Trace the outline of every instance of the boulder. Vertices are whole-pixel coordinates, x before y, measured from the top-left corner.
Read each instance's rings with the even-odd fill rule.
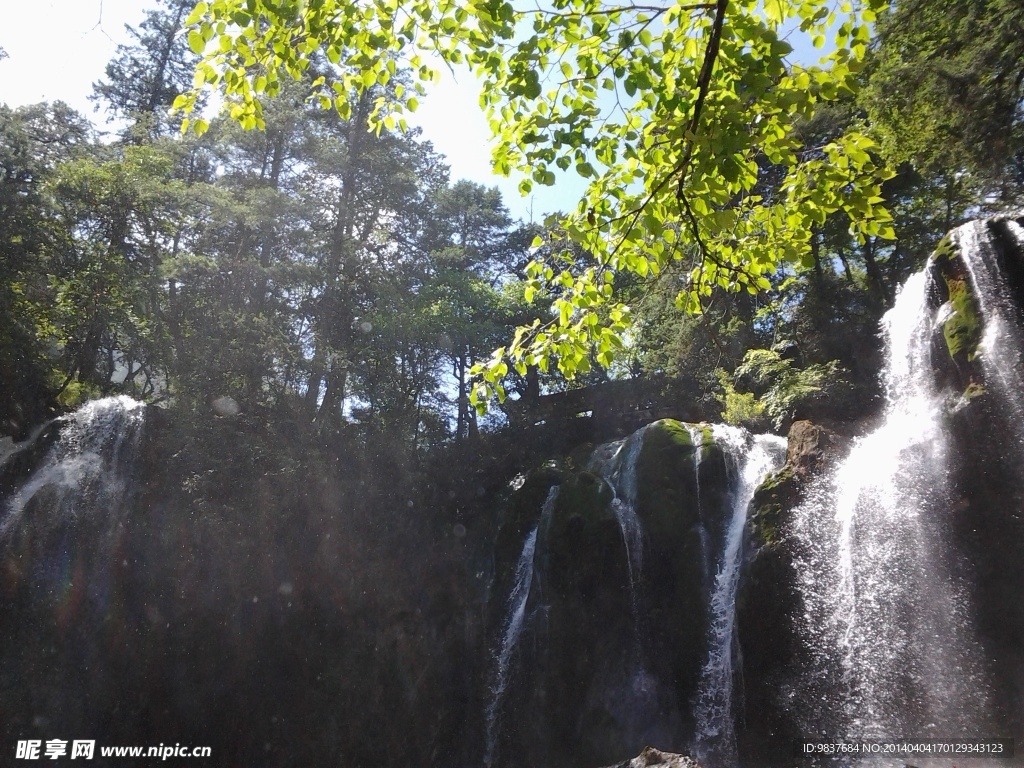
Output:
[[[751,537],[756,546],[772,546],[779,543],[786,517],[802,500],[809,484],[828,464],[836,459],[845,442],[835,433],[819,425],[804,420],[795,422],[791,427],[787,439],[787,453],[785,465],[767,478],[756,491],[752,501],[749,519]]]
[[[651,768],[655,767],[662,768],[701,768],[700,764],[693,758],[682,754],[668,753],[660,751],[651,747],[646,747],[638,756],[607,768]]]

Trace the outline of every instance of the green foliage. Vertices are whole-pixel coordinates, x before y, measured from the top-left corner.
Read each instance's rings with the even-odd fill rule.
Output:
[[[771,546],[782,542],[784,533],[784,512],[793,508],[798,492],[799,483],[791,466],[785,466],[780,470],[769,475],[757,489],[751,505],[750,520],[751,527],[765,544]]]
[[[354,431],[413,451],[498,425],[500,413],[478,423],[478,413],[495,393],[531,402],[545,392],[620,378],[655,378],[709,401],[717,391],[728,420],[780,424],[841,383],[855,385],[830,401],[830,416],[852,419],[872,403],[878,364],[875,328],[903,279],[922,264],[936,239],[981,203],[978,190],[1012,192],[1016,116],[1005,136],[986,112],[972,152],[952,141],[949,161],[900,140],[884,118],[908,107],[888,95],[907,93],[915,40],[959,74],[973,99],[989,77],[1001,103],[1012,99],[1014,40],[966,41],[960,23],[977,15],[961,4],[909,20],[904,2],[881,21],[877,57],[867,61],[868,29],[881,2],[863,0],[834,19],[839,47],[818,66],[796,65],[782,31],[823,40],[833,10],[822,0],[758,3],[748,0],[645,7],[565,0],[543,7],[447,2],[223,0],[200,4],[184,32],[187,3],[163,0],[115,57],[95,97],[131,126],[115,144],[97,142],[84,119],[59,104],[0,111],[0,385],[15,396],[0,416],[13,425],[41,417],[14,413],[32,398],[71,405],[83,398],[119,391],[199,409],[228,394],[248,413],[289,412],[325,435]],[[437,67],[460,62],[475,70],[495,133],[495,168],[522,177],[523,190],[578,173],[590,186],[575,209],[538,227],[516,227],[495,189],[450,180],[442,157],[400,125]],[[191,112],[193,132],[170,135],[185,109],[201,107],[188,86],[220,88],[229,116],[204,121]],[[921,110],[959,130],[933,71]],[[972,354],[976,328],[953,332],[955,352]],[[969,320],[969,303],[952,283],[956,321]],[[892,175],[879,166],[879,154],[907,161]],[[780,339],[793,339],[800,361],[781,354]],[[1013,9],[993,0],[983,5],[1013,19]],[[182,112],[170,120],[160,111],[173,100]],[[1002,158],[986,171],[979,162],[985,156]]]
[[[1003,204],[1013,206],[1023,187],[1019,161],[1024,148],[1024,127],[1020,107],[1024,94],[1024,9],[1017,0],[953,0],[939,4],[899,0],[879,19],[877,50],[863,101],[883,151],[895,163],[908,162],[927,173],[965,174],[965,181],[980,185],[988,195],[997,194]]]
[[[49,258],[66,236],[50,186],[62,165],[80,157],[90,145],[91,133],[87,123],[64,104],[26,106],[15,110],[0,105],[0,222],[0,332],[0,389],[5,393],[0,409],[3,429],[18,433],[48,412],[65,377],[51,347],[52,316],[55,311],[55,296],[51,283]]]
[[[716,397],[722,407],[721,416],[724,422],[732,424],[740,424],[755,428],[763,426],[766,421],[765,417],[766,407],[753,393],[741,393],[736,390],[735,386],[728,373],[722,369],[717,370],[721,391]]]
[[[211,402],[228,395],[248,414],[283,409],[330,433],[351,419],[368,435],[385,433],[412,449],[472,434],[477,424],[468,400],[470,367],[531,315],[514,286],[530,238],[515,229],[497,191],[466,182],[449,185],[443,160],[413,134],[366,131],[374,96],[364,95],[349,121],[303,101],[300,85],[291,85],[265,110],[266,131],[246,132],[230,120],[215,120],[203,138],[133,130],[114,145],[94,142],[84,121],[63,107],[0,110],[0,209],[7,225],[0,232],[0,379],[12,402],[0,410],[5,429],[16,430],[43,417],[26,409],[33,401],[71,408],[82,400],[119,391],[206,412]],[[160,52],[143,35],[138,48],[122,49],[117,60],[149,72]],[[155,125],[153,112],[141,111],[138,124]],[[452,394],[451,370],[457,370],[458,392]]]
[[[226,98],[226,111],[246,128],[265,124],[263,99],[281,92],[284,77],[301,78],[322,53],[333,66],[337,81],[314,80],[311,99],[347,118],[360,94],[392,79],[400,62],[417,72],[417,83],[377,98],[369,121],[379,130],[396,126],[434,72],[421,56],[428,51],[450,64],[468,63],[481,81],[481,99],[495,135],[493,162],[498,173],[523,173],[522,190],[555,183],[556,171],[573,172],[591,181],[586,196],[559,226],[589,257],[583,266],[563,250],[530,266],[528,294],[551,304],[551,319],[524,327],[476,371],[483,377],[473,394],[479,406],[492,392],[501,397],[510,365],[518,370],[554,363],[568,378],[589,371],[593,355],[606,367],[618,352],[631,321],[630,308],[614,298],[615,275],[626,271],[647,279],[677,260],[688,266],[679,301],[689,312],[701,312],[716,285],[731,292],[765,290],[777,266],[801,264],[809,254],[809,230],[835,212],[845,212],[857,237],[893,237],[879,191],[885,175],[872,158],[872,141],[851,130],[810,156],[796,139],[795,126],[822,104],[854,91],[880,0],[845,4],[842,22],[825,0],[742,1],[656,6],[609,6],[595,0],[566,0],[548,8],[518,8],[506,0],[488,3],[375,0],[277,4],[264,0],[217,0],[197,4],[189,43],[203,57],[196,74],[196,87],[216,86]],[[836,49],[822,66],[790,65],[791,46],[778,36],[782,26],[795,24],[818,42],[835,26]],[[769,201],[756,193],[762,160],[785,168],[779,196]],[[196,92],[177,99],[176,107],[187,112],[194,107]]]
[[[139,27],[127,27],[127,33],[133,44],[118,46],[116,55],[105,67],[105,79],[93,85],[93,100],[106,105],[111,117],[127,121],[124,137],[135,143],[176,130],[180,121],[168,120],[167,110],[176,97],[191,86],[194,67],[199,58],[189,49],[182,33],[187,16],[194,6],[193,0],[157,0],[157,8],[148,10]]]
[[[181,187],[171,179],[172,158],[154,147],[128,147],[121,156],[83,158],[62,165],[52,179],[50,193],[61,201],[60,216],[62,239],[54,244],[49,274],[54,303],[47,317],[51,341],[63,351],[62,366],[68,377],[76,376],[103,392],[110,392],[117,367],[126,363],[129,375],[140,372],[136,364],[145,359],[151,371],[160,364],[153,318],[152,294],[158,280],[159,255],[155,240],[170,231]]]
[[[738,395],[733,384],[723,372],[721,378],[725,395],[721,400],[725,406],[722,418],[733,423],[755,421],[762,416],[768,416],[777,430],[788,419],[792,418],[797,408],[811,398],[826,392],[835,384],[841,373],[839,366],[836,361],[799,368],[795,367],[792,360],[785,358],[775,349],[752,349],[747,352],[741,364],[734,373],[733,379],[747,379],[764,392],[757,398],[751,393]]]

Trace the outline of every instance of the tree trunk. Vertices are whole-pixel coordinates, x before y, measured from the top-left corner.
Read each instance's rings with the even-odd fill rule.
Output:
[[[457,412],[457,419],[456,440],[461,441],[468,431],[468,400],[466,390],[466,378],[467,356],[464,346],[460,346],[459,352],[456,358],[456,367],[455,371],[458,381]]]

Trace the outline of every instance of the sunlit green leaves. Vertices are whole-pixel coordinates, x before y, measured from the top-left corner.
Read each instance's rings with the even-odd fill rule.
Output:
[[[554,364],[569,378],[593,364],[609,365],[629,324],[628,309],[616,305],[605,275],[624,271],[649,279],[674,260],[689,263],[690,282],[680,290],[680,305],[699,313],[713,288],[757,293],[780,265],[801,263],[807,258],[809,229],[837,211],[849,214],[858,237],[893,235],[880,199],[881,171],[867,138],[853,133],[813,152],[801,147],[794,129],[822,103],[854,92],[875,13],[887,4],[884,0],[852,1],[839,19],[827,0],[781,0],[641,6],[606,4],[597,0],[568,0],[543,8],[501,0],[491,2],[366,0],[277,4],[268,0],[213,0],[193,17],[196,45],[203,43],[205,75],[197,85],[220,87],[230,113],[244,125],[262,126],[261,96],[273,93],[281,76],[301,77],[315,50],[323,51],[336,70],[335,90],[318,96],[347,118],[354,98],[390,78],[397,64],[413,69],[416,86],[378,103],[371,120],[376,129],[397,127],[435,71],[420,56],[426,51],[451,64],[465,61],[480,79],[480,101],[494,133],[493,167],[500,174],[522,173],[521,191],[557,182],[556,170],[573,172],[590,181],[586,195],[558,227],[590,261],[567,260],[561,248],[543,248],[545,267],[534,272],[528,295],[553,303],[552,321],[526,330],[479,369],[478,401],[501,394],[500,381],[512,366]],[[795,66],[780,31],[796,24],[819,47],[831,36],[836,47],[821,66]],[[781,197],[763,201],[757,190],[768,163],[785,169]],[[195,93],[175,105],[186,112],[193,108]]]

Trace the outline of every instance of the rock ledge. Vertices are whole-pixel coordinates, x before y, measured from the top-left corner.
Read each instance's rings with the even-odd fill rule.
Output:
[[[664,768],[701,768],[698,762],[688,756],[660,751],[651,747],[645,747],[638,756],[630,760],[622,762],[607,768],[647,768],[653,766],[658,766]]]

